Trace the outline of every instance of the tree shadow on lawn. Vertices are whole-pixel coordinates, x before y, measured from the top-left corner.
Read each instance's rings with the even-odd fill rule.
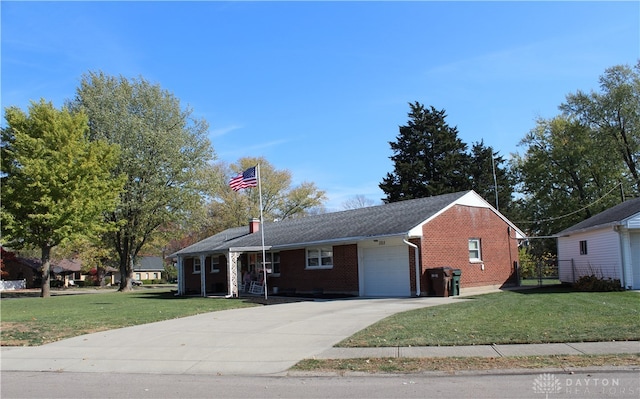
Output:
[[[209,299],[214,299],[237,300],[247,303],[266,305],[311,301],[318,299],[316,296],[285,296],[269,295],[266,299],[261,295],[242,295],[237,298],[228,298],[223,294],[216,294],[206,297]],[[143,299],[150,299],[181,300],[198,298],[202,298],[202,296],[198,294],[188,295],[177,295],[177,291],[172,290],[170,291],[134,291],[137,297]],[[335,296],[329,299],[336,299]],[[325,300],[330,298],[321,298]]]
[[[509,289],[509,291],[520,294],[530,295],[531,294],[567,294],[571,293],[582,292],[575,289],[572,286],[564,284],[555,284],[557,285],[539,286],[530,288],[524,287],[516,287]]]

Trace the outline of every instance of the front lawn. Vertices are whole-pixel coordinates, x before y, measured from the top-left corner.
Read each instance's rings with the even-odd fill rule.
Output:
[[[361,331],[341,342],[338,346],[347,347],[423,346],[566,342],[628,340],[640,340],[640,293],[628,291],[622,292],[576,292],[564,287],[555,286],[517,291],[510,291],[474,296],[454,304],[424,308],[393,315]]]
[[[31,297],[31,298],[1,299],[1,319],[0,326],[1,342],[2,346],[19,345],[39,345],[82,334],[188,316],[239,307],[256,306],[256,304],[242,299],[221,299],[197,297],[176,297],[170,289],[140,289],[129,293],[107,292],[52,296],[48,298]]]

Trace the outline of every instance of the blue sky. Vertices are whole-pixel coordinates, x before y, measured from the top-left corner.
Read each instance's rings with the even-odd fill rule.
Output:
[[[100,70],[108,74],[144,78],[172,92],[210,125],[210,138],[218,160],[233,163],[244,156],[264,156],[275,168],[291,170],[294,184],[309,180],[328,193],[327,210],[340,210],[344,201],[360,194],[376,202],[384,196],[378,185],[393,166],[388,142],[396,139],[399,126],[406,124],[410,101],[446,110],[448,123],[459,128],[459,137],[468,144],[483,140],[506,157],[523,149],[516,146],[539,117],[554,117],[568,93],[598,89],[598,77],[609,67],[621,64],[634,65],[640,57],[640,2],[179,2],[1,2],[1,105],[27,109],[30,100],[45,98],[59,107],[74,94],[82,73]]]

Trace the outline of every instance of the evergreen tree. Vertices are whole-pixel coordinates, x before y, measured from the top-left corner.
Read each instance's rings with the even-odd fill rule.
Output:
[[[394,155],[389,158],[394,162],[394,173],[388,173],[379,186],[386,195],[384,202],[388,203],[402,200],[426,197],[466,190],[472,188],[468,173],[470,162],[470,157],[466,152],[468,146],[458,138],[458,132],[456,127],[451,127],[447,124],[445,111],[436,109],[432,106],[427,109],[421,104],[417,102],[410,104],[409,120],[407,126],[401,126],[395,142],[389,142]]]

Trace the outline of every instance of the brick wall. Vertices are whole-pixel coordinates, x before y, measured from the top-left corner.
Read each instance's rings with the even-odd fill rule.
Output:
[[[415,258],[415,250],[412,246],[407,246],[409,253],[409,268],[410,284],[411,294],[415,296],[416,290],[416,281]],[[417,245],[419,249],[422,243],[419,238],[408,239],[412,244]],[[420,287],[421,292],[426,292],[426,287],[421,278]],[[419,259],[421,270],[422,268],[422,259]],[[420,249],[418,255],[420,256]]]
[[[333,246],[333,268],[316,270],[306,269],[306,249],[300,249],[280,252],[280,277],[273,277],[269,279],[269,286],[278,287],[280,292],[313,293],[340,293],[354,295],[358,295],[358,266],[357,245],[351,245]]]
[[[187,258],[183,260],[184,279],[185,283],[185,289],[186,293],[190,293],[201,292],[200,274],[193,274],[193,258]]]
[[[209,255],[205,260],[205,264],[202,268],[202,270],[205,274],[205,285],[207,293],[227,293],[228,291],[227,285],[228,275],[228,269],[226,257],[222,255],[218,255],[218,268],[219,272],[215,273],[211,273],[211,258]],[[186,258],[183,262],[185,285],[185,289],[187,293],[201,293],[201,275],[193,273],[193,258]]]
[[[489,209],[456,205],[445,212],[423,227],[423,239],[421,244],[422,262],[422,292],[427,288],[425,270],[434,267],[448,266],[462,271],[461,278],[461,288],[491,285],[509,285],[514,283],[513,262],[518,260],[517,243],[513,230],[508,231],[508,224]],[[468,242],[469,238],[479,238],[481,242],[481,251],[482,263],[473,263],[469,261]]]

